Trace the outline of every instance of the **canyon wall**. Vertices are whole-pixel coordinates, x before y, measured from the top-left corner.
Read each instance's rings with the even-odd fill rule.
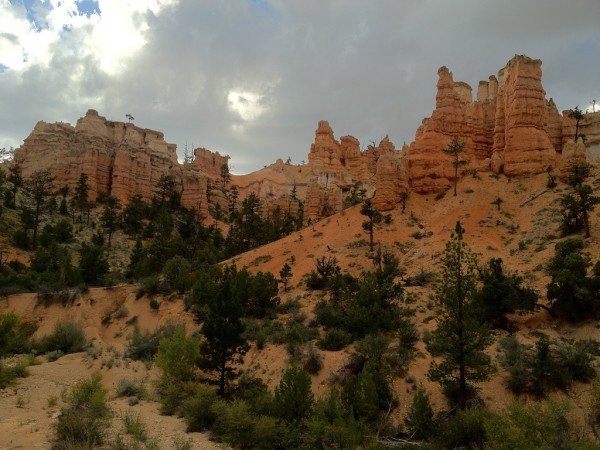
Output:
[[[397,207],[404,192],[412,191],[422,194],[436,194],[446,191],[453,185],[455,173],[451,158],[443,152],[455,136],[465,149],[460,159],[468,160],[458,177],[473,171],[491,171],[513,177],[528,176],[565,168],[569,158],[585,158],[586,151],[600,151],[600,111],[585,114],[579,125],[580,142],[575,142],[575,120],[569,116],[571,111],[560,112],[552,99],[546,99],[542,83],[541,61],[517,54],[498,73],[479,83],[475,94],[468,84],[453,79],[452,72],[446,67],[439,68],[435,108],[430,117],[423,120],[411,144],[398,150],[387,136],[361,150],[360,142],[352,136],[335,137],[328,121],[319,121],[306,164],[294,165],[279,160],[254,173],[222,179],[222,169],[229,166],[229,157],[203,148],[195,149],[193,159],[182,164],[177,161],[176,146],[165,141],[163,133],[138,127],[130,123],[108,121],[92,109],[73,126],[68,124],[39,122],[14,155],[14,160],[22,165],[24,177],[39,169],[49,169],[56,178],[56,189],[66,185],[73,190],[81,173],[88,174],[90,201],[103,194],[113,195],[124,203],[137,194],[150,201],[160,177],[167,174],[175,178],[185,207],[199,209],[201,217],[208,217],[209,206],[227,211],[233,185],[238,189],[238,203],[253,192],[263,200],[265,215],[277,209],[297,212],[303,202],[305,223],[342,210],[347,199],[360,188],[373,200],[375,208],[385,211]]]

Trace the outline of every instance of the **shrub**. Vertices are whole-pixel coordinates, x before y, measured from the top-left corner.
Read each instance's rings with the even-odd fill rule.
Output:
[[[509,449],[535,450],[540,449],[586,449],[597,448],[597,443],[586,442],[578,426],[569,419],[569,403],[552,399],[526,404],[516,401],[510,404],[498,414],[486,416],[484,423],[487,439],[486,447],[492,450]]]
[[[62,409],[56,425],[56,438],[53,444],[52,449],[71,449],[84,446],[95,447],[103,443],[111,412],[107,402],[107,391],[102,387],[100,374],[96,373],[89,378],[78,382],[72,389],[68,397],[69,405]]]
[[[213,425],[217,418],[213,410],[213,405],[218,399],[216,391],[212,388],[202,385],[197,385],[194,390],[192,395],[185,399],[181,405],[181,413],[185,420],[187,432],[202,432],[209,428]]]
[[[37,344],[37,350],[42,353],[46,353],[55,351],[59,351],[65,354],[74,353],[83,351],[87,343],[85,333],[82,327],[74,322],[71,321],[67,322],[56,322],[52,333],[41,338]]]
[[[181,327],[173,324],[167,324],[160,327],[152,333],[147,330],[143,332],[136,326],[132,335],[128,336],[128,343],[125,355],[133,360],[150,360],[154,358],[158,350],[161,339],[172,336]]]
[[[314,402],[314,397],[311,388],[311,380],[309,375],[303,369],[296,367],[291,367],[286,370],[280,382],[275,390],[274,401],[274,407],[276,412],[279,417],[288,423],[298,423],[308,417],[312,409]]]
[[[139,413],[134,413],[127,411],[123,417],[123,423],[125,432],[133,437],[135,441],[142,442],[146,442],[148,439],[148,434],[147,427],[141,418]]]
[[[142,398],[146,395],[146,391],[144,386],[142,382],[138,380],[133,380],[126,378],[124,378],[119,380],[116,390],[117,397],[135,397]]]
[[[267,449],[273,448],[278,439],[279,430],[277,419],[272,417],[260,416],[256,416],[245,401],[237,400],[229,404],[219,399],[213,406],[212,410],[217,418],[212,431],[213,435],[229,444],[235,448],[244,448]]]
[[[20,229],[15,231],[13,235],[13,240],[12,238],[13,243],[17,248],[26,250],[30,248],[31,244],[29,235],[26,230]]]
[[[442,423],[440,433],[438,437],[443,448],[486,448],[487,435],[485,422],[489,415],[486,411],[474,408],[458,412],[455,416],[450,416]]]
[[[181,256],[177,255],[166,262],[162,270],[162,273],[167,287],[169,291],[178,291],[179,293],[183,293],[192,287],[193,281],[191,274],[192,270],[190,262]]]
[[[504,353],[502,363],[510,375],[506,385],[514,392],[519,393],[530,392],[539,396],[544,396],[550,389],[567,389],[573,381],[587,382],[595,377],[594,360],[599,353],[599,347],[597,342],[589,340],[568,340],[558,343],[542,335],[533,347],[519,343],[514,337],[507,337],[500,341],[500,347]]]
[[[0,356],[24,353],[28,350],[30,339],[37,329],[37,325],[33,322],[23,322],[15,313],[9,312],[10,313],[0,314]]]
[[[323,366],[323,361],[322,357],[318,351],[310,344],[308,350],[304,359],[303,367],[306,372],[312,375],[315,375],[319,373]]]
[[[173,385],[193,380],[196,375],[195,373],[196,365],[200,355],[200,340],[191,336],[186,336],[184,328],[180,328],[170,337],[166,337],[160,340],[158,351],[155,360],[157,366],[161,371],[161,382],[167,385]]]
[[[0,389],[3,389],[13,384],[14,381],[18,378],[23,378],[28,376],[29,372],[27,368],[29,364],[25,361],[21,361],[8,364],[0,360]]]
[[[334,328],[327,331],[324,337],[319,340],[318,344],[321,349],[331,351],[338,351],[344,348],[352,342],[352,336],[347,332],[340,329]]]
[[[414,394],[412,402],[406,423],[409,428],[410,435],[418,439],[426,439],[431,435],[434,425],[434,413],[432,408],[425,388],[421,385]]]

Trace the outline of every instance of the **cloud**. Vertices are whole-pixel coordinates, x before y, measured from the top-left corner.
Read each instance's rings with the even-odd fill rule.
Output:
[[[598,0],[539,0],[498,2],[413,0],[401,1],[332,0],[328,1],[238,0],[219,2],[212,0],[156,0],[79,2],[75,0],[27,0],[26,4],[0,0],[0,97],[9,107],[0,111],[0,147],[20,144],[38,120],[74,122],[91,107],[110,119],[125,121],[125,113],[134,114],[138,125],[163,131],[168,141],[176,143],[182,152],[185,141],[230,155],[237,172],[246,172],[289,156],[296,162],[306,159],[318,120],[328,119],[337,136],[351,133],[365,145],[388,134],[397,147],[412,140],[417,126],[434,108],[437,67],[447,65],[457,79],[476,87],[478,81],[498,72],[515,53],[543,59],[543,85],[560,109],[589,104],[594,97],[600,99],[595,74],[600,71],[600,38],[597,32]]]

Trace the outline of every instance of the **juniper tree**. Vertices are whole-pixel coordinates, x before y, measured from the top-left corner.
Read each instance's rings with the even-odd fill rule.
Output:
[[[428,344],[428,350],[441,359],[432,361],[428,374],[429,380],[439,382],[450,400],[456,400],[461,410],[466,408],[467,401],[473,394],[473,383],[487,380],[493,369],[490,358],[483,351],[492,341],[489,331],[476,316],[476,309],[472,306],[477,290],[476,259],[464,241],[464,229],[458,221],[455,230],[446,246],[441,262],[441,274],[435,295],[435,302],[439,309],[437,327],[431,334]]]
[[[468,161],[460,158],[461,153],[465,151],[465,143],[459,143],[457,136],[454,136],[451,142],[447,148],[443,149],[444,153],[452,158],[452,164],[455,170],[454,181],[454,196],[457,196],[458,168],[461,166],[468,164]]]

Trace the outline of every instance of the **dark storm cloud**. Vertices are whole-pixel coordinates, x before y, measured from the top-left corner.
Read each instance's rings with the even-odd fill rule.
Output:
[[[146,14],[151,32],[146,35],[147,44],[127,61],[126,71],[112,78],[100,71],[93,57],[77,62],[74,49],[56,49],[56,59],[47,70],[32,67],[19,79],[8,71],[0,74],[0,94],[9,101],[11,112],[1,112],[0,136],[25,137],[38,119],[72,121],[93,107],[111,120],[124,120],[127,112],[135,116],[137,125],[159,130],[183,152],[184,144],[207,147],[231,155],[235,172],[247,172],[269,164],[279,157],[299,162],[306,158],[318,120],[329,120],[337,137],[348,133],[358,138],[363,146],[388,134],[397,147],[410,142],[419,123],[434,109],[437,69],[444,64],[454,73],[454,79],[467,82],[476,90],[478,81],[498,72],[515,53],[543,59],[543,83],[548,96],[554,98],[560,110],[589,103],[599,96],[596,74],[600,71],[600,38],[597,32],[600,4],[597,0],[558,1],[542,0],[491,2],[476,0],[441,1],[421,0],[364,2],[359,0],[247,1],[220,2],[197,0],[185,0],[155,15]],[[237,97],[240,108],[255,108],[255,118],[246,120],[231,106]],[[74,80],[68,71],[74,67],[78,70],[76,85],[62,80]]]

